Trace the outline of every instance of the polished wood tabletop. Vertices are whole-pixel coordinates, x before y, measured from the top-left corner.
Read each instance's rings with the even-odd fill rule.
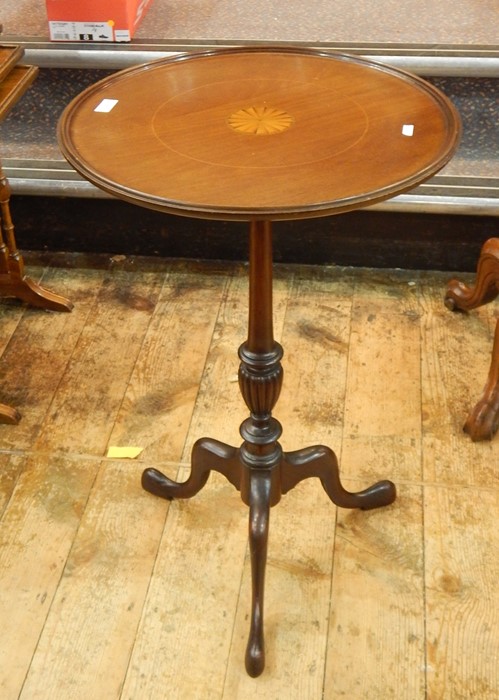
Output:
[[[448,162],[457,147],[460,131],[459,117],[451,103],[427,82],[405,72],[358,57],[294,48],[267,47],[209,51],[163,59],[117,73],[86,90],[67,107],[59,123],[59,141],[63,154],[79,173],[98,187],[118,197],[151,208],[194,217],[244,220],[306,218],[356,209],[406,191],[432,176]]]

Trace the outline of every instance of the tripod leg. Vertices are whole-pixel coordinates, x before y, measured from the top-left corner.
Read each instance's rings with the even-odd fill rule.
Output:
[[[270,506],[271,480],[269,471],[255,469],[250,472],[250,501],[249,524],[249,537],[252,577],[252,599],[250,632],[246,652],[245,663],[248,674],[253,677],[259,676],[264,671],[265,661],[263,622],[264,588],[267,553]]]
[[[318,477],[329,498],[338,506],[346,508],[352,508],[371,509],[391,504],[395,500],[396,492],[394,484],[387,480],[380,481],[362,491],[354,493],[345,490],[340,481],[338,462],[335,454],[330,448],[319,445],[284,454],[281,477],[282,493],[286,493],[302,480],[311,477]]]
[[[211,470],[221,472],[239,491],[241,466],[238,455],[240,450],[218,441],[207,438],[202,438],[195,443],[192,453],[191,472],[188,479],[184,482],[174,482],[159,471],[153,468],[146,469],[142,475],[142,487],[147,491],[157,496],[170,500],[176,498],[190,498],[198,493],[206,483]]]

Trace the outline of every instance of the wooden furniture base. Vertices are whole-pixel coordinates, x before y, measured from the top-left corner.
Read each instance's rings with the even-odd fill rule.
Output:
[[[0,163],[0,297],[14,297],[33,306],[54,311],[71,311],[74,305],[67,299],[44,288],[25,274],[23,258],[17,248],[9,205],[10,199],[10,186]],[[22,417],[16,409],[0,403],[0,423],[17,424]]]
[[[221,473],[240,491],[243,502],[249,506],[249,536],[252,576],[252,598],[251,623],[246,655],[246,668],[249,675],[255,677],[261,674],[265,665],[263,622],[263,603],[270,507],[276,505],[282,496],[304,479],[318,476],[327,495],[338,507],[370,509],[391,504],[396,496],[395,485],[389,481],[381,481],[360,492],[352,493],[345,490],[340,481],[337,457],[330,448],[319,445],[284,453],[278,441],[282,431],[281,426],[271,413],[280,393],[283,375],[281,361],[283,349],[273,338],[272,303],[272,257],[271,226],[269,222],[253,222],[250,229],[249,328],[247,341],[239,348],[239,383],[242,395],[250,411],[250,417],[241,424],[240,432],[243,442],[239,449],[209,438],[202,438],[195,443],[192,454],[191,472],[187,481],[180,483],[174,482],[152,467],[143,472],[142,486],[153,494],[167,499],[192,497],[198,493],[206,483],[211,470]]]
[[[11,193],[10,186],[0,163],[0,297],[15,297],[33,306],[55,311],[71,311],[73,307],[72,303],[64,297],[45,289],[25,274],[23,258],[17,248],[14,231],[14,227],[10,211],[10,199]]]
[[[477,268],[476,281],[474,287],[469,287],[456,279],[449,282],[445,298],[445,305],[452,310],[470,310],[486,304],[494,300],[499,294],[499,238],[492,238],[485,242],[482,248]],[[464,431],[469,434],[473,441],[491,440],[499,427],[499,319],[497,320],[490,367],[486,384],[478,401],[470,413],[464,425]]]
[[[20,413],[16,409],[9,406],[5,404],[0,404],[0,423],[16,425],[19,421],[21,417]]]
[[[71,311],[73,304],[63,297],[45,289],[26,275],[24,269],[24,262],[16,244],[13,224],[10,209],[11,189],[0,162],[0,297],[14,297],[33,306],[55,311]],[[20,99],[35,79],[39,69],[34,66],[17,65],[25,52],[20,46],[0,46],[0,120],[4,117]],[[4,404],[0,404],[0,423],[17,424],[21,418],[17,410]]]

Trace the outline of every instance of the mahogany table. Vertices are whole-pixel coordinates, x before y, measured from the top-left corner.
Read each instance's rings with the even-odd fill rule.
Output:
[[[358,493],[347,492],[341,484],[336,456],[330,448],[320,445],[284,453],[279,442],[282,427],[272,415],[282,384],[282,346],[273,339],[271,221],[322,216],[353,210],[393,196],[429,178],[447,163],[457,146],[460,130],[459,118],[450,102],[436,89],[415,76],[361,58],[302,49],[269,47],[210,51],[164,59],[123,71],[87,89],[67,107],[58,126],[59,141],[63,154],[81,175],[107,192],[138,205],[184,216],[249,221],[249,324],[247,340],[239,347],[239,386],[250,415],[241,425],[242,444],[237,448],[205,437],[194,443],[190,476],[183,484],[171,480],[155,469],[146,469],[141,482],[147,491],[167,499],[192,497],[202,489],[212,469],[221,473],[240,491],[243,502],[249,506],[249,537],[252,572],[251,626],[246,655],[246,670],[255,677],[264,669],[263,600],[270,507],[304,478],[318,477],[330,499],[340,507],[369,509],[393,503],[397,491],[391,481],[381,481]]]

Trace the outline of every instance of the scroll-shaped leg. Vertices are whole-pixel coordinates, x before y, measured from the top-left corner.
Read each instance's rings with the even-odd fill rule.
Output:
[[[489,303],[499,295],[499,238],[491,238],[483,245],[477,267],[475,286],[469,287],[457,280],[449,282],[445,300],[446,306],[452,310],[470,310]],[[469,434],[473,441],[492,439],[499,426],[499,320],[496,327],[490,368],[486,384],[481,396],[469,415],[464,426],[464,431]]]
[[[318,445],[291,452],[285,453],[283,462],[281,475],[282,493],[286,493],[302,480],[315,476],[319,478],[325,491],[333,503],[340,507],[349,508],[359,508],[366,510],[388,505],[394,502],[396,495],[396,487],[391,481],[383,480],[362,491],[354,493],[345,490],[340,481],[338,462],[335,454],[329,447]]]
[[[176,498],[187,499],[197,494],[205,485],[212,470],[223,474],[240,491],[241,465],[239,459],[239,450],[223,443],[209,438],[202,438],[195,443],[192,453],[191,472],[188,479],[184,482],[177,482],[170,479],[159,471],[153,468],[146,469],[142,475],[142,487],[147,491],[157,496],[170,500]]]
[[[11,270],[9,279],[5,280],[0,279],[0,296],[7,297],[14,297],[34,307],[52,311],[65,312],[70,312],[73,308],[73,303],[66,298],[51,291],[41,286],[31,278],[18,272],[16,268],[17,260],[11,263]]]
[[[469,415],[464,426],[464,431],[471,436],[472,441],[491,440],[499,428],[499,319],[496,324],[490,369],[485,387],[477,403],[472,410]]]
[[[445,305],[451,310],[470,310],[489,303],[499,295],[499,238],[490,238],[482,247],[477,267],[475,286],[469,287],[456,279],[449,281],[445,298]]]
[[[258,676],[264,671],[265,662],[263,619],[265,571],[266,567],[270,508],[271,478],[268,470],[251,469],[250,477],[249,543],[250,547],[252,578],[252,599],[250,632],[246,651],[245,664],[248,674],[253,677]]]

